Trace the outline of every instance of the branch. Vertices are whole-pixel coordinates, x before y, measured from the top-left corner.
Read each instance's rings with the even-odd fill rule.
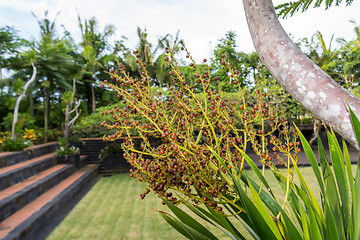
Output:
[[[79,107],[81,102],[81,99],[80,99],[76,107],[71,111],[70,110],[70,114],[75,111],[76,111],[76,115],[69,123],[69,127],[71,128],[74,124],[76,120],[79,116],[80,114],[78,110]]]
[[[360,118],[360,100],[343,88],[319,67],[315,64],[304,54],[300,50],[291,40],[282,27],[277,17],[271,0],[243,0],[243,3],[249,28],[255,48],[261,60],[276,80],[280,84],[299,102],[307,109],[317,117],[329,125],[351,144],[359,150],[359,148],[351,122],[346,99],[356,115]]]
[[[12,139],[16,139],[15,130],[15,126],[17,122],[18,118],[18,114],[20,103],[23,98],[25,95],[27,90],[31,83],[35,81],[36,76],[37,72],[37,68],[35,67],[34,63],[32,63],[33,71],[33,73],[29,81],[28,80],[24,86],[23,91],[19,96],[16,101],[15,107],[14,108],[14,112],[12,126]]]
[[[69,114],[71,114],[79,108],[81,102],[81,98],[75,108],[70,111]]]

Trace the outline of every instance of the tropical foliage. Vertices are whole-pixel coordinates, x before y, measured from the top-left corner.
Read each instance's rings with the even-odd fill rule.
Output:
[[[62,99],[64,94],[72,90],[72,80],[75,79],[77,88],[75,99],[82,100],[78,110],[82,112],[73,129],[77,136],[71,137],[99,136],[95,133],[105,133],[95,123],[96,116],[103,110],[98,108],[108,109],[118,101],[118,94],[114,91],[101,92],[100,81],[106,78],[105,70],[116,65],[115,58],[119,59],[133,78],[141,78],[144,71],[136,66],[136,55],[141,55],[140,59],[146,67],[151,87],[166,93],[170,87],[174,87],[173,80],[169,74],[171,67],[165,57],[171,53],[178,61],[178,65],[187,83],[193,85],[196,93],[204,92],[202,84],[192,80],[198,71],[192,66],[187,65],[181,56],[188,60],[192,57],[181,50],[181,34],[178,30],[174,35],[169,34],[159,37],[157,42],[153,43],[149,41],[149,34],[146,28],[137,27],[138,44],[135,48],[138,54],[132,55],[126,44],[126,37],[122,36],[118,39],[113,40],[114,27],[108,24],[101,32],[98,28],[98,21],[94,18],[86,19],[78,18],[82,38],[79,44],[74,40],[68,31],[60,32],[56,24],[56,18],[49,20],[47,11],[42,18],[35,16],[39,26],[39,37],[29,40],[21,39],[15,29],[5,26],[1,28],[0,33],[1,42],[0,53],[1,74],[0,81],[0,99],[2,103],[0,107],[0,131],[9,131],[14,115],[12,114],[17,97],[23,93],[25,83],[31,76],[33,71],[32,64],[37,68],[37,76],[35,80],[29,87],[19,107],[19,119],[15,127],[16,134],[20,139],[26,128],[35,129],[38,134],[37,141],[47,141],[54,140],[61,135],[60,131],[64,125],[64,112],[66,105]],[[255,85],[262,86],[268,94],[269,99],[286,118],[291,118],[300,123],[311,120],[311,115],[304,110],[297,102],[278,85],[261,62],[255,52],[249,53],[241,52],[236,42],[236,35],[235,31],[230,31],[214,46],[212,58],[196,64],[201,71],[208,71],[219,79],[217,84],[210,82],[209,89],[219,91],[219,86],[229,99],[232,94],[236,95],[237,87],[229,83],[231,78],[222,63],[222,54],[236,71],[238,82],[250,92],[254,92]],[[335,49],[329,44],[324,42],[320,31],[310,40],[304,39],[300,45],[309,56],[342,85],[357,95],[360,94],[358,83],[359,79],[358,56],[359,49],[358,38],[358,27],[355,23],[354,29],[356,37],[353,41],[337,40],[340,44],[340,49]],[[90,131],[86,131],[85,123],[92,122]]]

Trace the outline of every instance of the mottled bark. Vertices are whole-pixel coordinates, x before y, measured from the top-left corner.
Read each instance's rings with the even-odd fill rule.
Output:
[[[17,99],[14,109],[13,118],[11,136],[12,134],[12,139],[16,139],[15,127],[18,119],[18,115],[20,103],[23,98],[25,95],[28,88],[31,83],[35,81],[37,70],[34,64],[32,62],[33,72],[33,73],[30,79],[24,86],[23,91],[19,96]]]
[[[71,109],[74,101],[75,92],[76,90],[76,86],[75,79],[73,79],[73,89],[72,93],[71,98],[66,104],[65,112],[65,116],[64,133],[65,146],[68,146],[69,138],[70,134],[70,130],[73,125],[74,125],[75,121],[79,116],[79,109],[81,101],[80,99],[78,103],[75,107],[76,108]],[[73,112],[76,112],[76,114],[74,118],[70,120],[70,117]]]
[[[291,40],[282,27],[277,17],[271,0],[243,0],[245,12],[249,28],[255,48],[261,60],[276,80],[298,101],[313,114],[329,125],[352,145],[359,149],[351,123],[349,112],[346,101],[358,117],[360,117],[360,100],[343,88],[338,84],[318,66],[311,61]]]

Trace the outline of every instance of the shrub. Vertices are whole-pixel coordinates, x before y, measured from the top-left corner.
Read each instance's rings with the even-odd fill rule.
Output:
[[[62,157],[60,156],[64,156],[75,155],[80,154],[80,149],[74,146],[70,146],[66,144],[66,142],[64,138],[60,138],[59,141],[59,145],[57,149],[56,150],[57,156]]]
[[[10,138],[12,137],[4,137],[6,138],[0,139],[0,150],[5,152],[12,151],[20,151],[30,146],[32,146],[32,142],[30,140],[22,138],[12,139]]]
[[[17,133],[21,133],[23,132],[25,128],[31,129],[35,127],[35,120],[30,114],[26,113],[19,113],[18,118],[17,125],[16,123],[15,129]],[[8,113],[6,117],[3,118],[3,122],[1,123],[5,130],[10,131],[11,131],[13,118],[13,113],[11,112],[9,113]]]

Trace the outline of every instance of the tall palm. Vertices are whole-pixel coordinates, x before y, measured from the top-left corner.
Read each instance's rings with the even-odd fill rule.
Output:
[[[360,81],[360,26],[353,20],[349,21],[354,24],[355,39],[351,40],[352,41],[347,41],[344,39],[337,39],[338,42],[343,45],[341,49],[340,50],[340,57],[343,61],[342,63],[344,68],[344,72],[343,70],[345,82],[348,89],[352,90],[352,86],[359,83]]]
[[[88,102],[92,101],[91,102],[91,106],[92,112],[96,112],[96,103],[95,88],[96,74],[99,70],[103,68],[103,64],[101,60],[103,57],[106,49],[108,45],[108,38],[113,35],[114,31],[114,26],[110,25],[106,25],[102,33],[98,32],[97,27],[97,22],[94,17],[88,20],[84,20],[84,23],[78,15],[79,26],[82,34],[82,40],[81,44],[82,50],[81,55],[83,59],[85,66],[83,70],[83,78],[85,82],[90,88],[91,93],[87,95],[91,96]]]
[[[142,31],[140,27],[137,27],[137,34],[139,39],[139,43],[137,49],[144,63],[151,65],[153,62],[154,52],[151,52],[152,48],[152,44],[148,41],[148,34],[146,28],[143,30]]]
[[[180,52],[182,39],[180,37],[180,30],[178,30],[175,36],[168,34],[163,37],[159,37],[157,46],[154,51],[154,55],[158,50],[162,51],[162,53],[158,55],[158,56],[155,61],[154,65],[155,69],[155,77],[157,80],[160,87],[164,84],[169,84],[170,82],[170,78],[168,73],[170,69],[170,67],[169,63],[165,60],[165,56],[164,52],[167,51],[173,55],[175,57]]]
[[[45,18],[40,20],[34,15],[37,18],[40,29],[40,40],[29,43],[32,49],[29,54],[34,57],[34,61],[38,69],[37,86],[40,90],[43,96],[44,102],[44,132],[47,133],[48,127],[48,120],[50,104],[50,99],[54,92],[62,93],[66,89],[71,87],[70,81],[73,75],[78,71],[78,67],[72,55],[73,50],[70,45],[66,40],[58,38],[55,31],[55,23],[56,17],[54,21],[49,20],[47,16],[49,12],[45,11]],[[45,142],[47,139],[45,133]]]

